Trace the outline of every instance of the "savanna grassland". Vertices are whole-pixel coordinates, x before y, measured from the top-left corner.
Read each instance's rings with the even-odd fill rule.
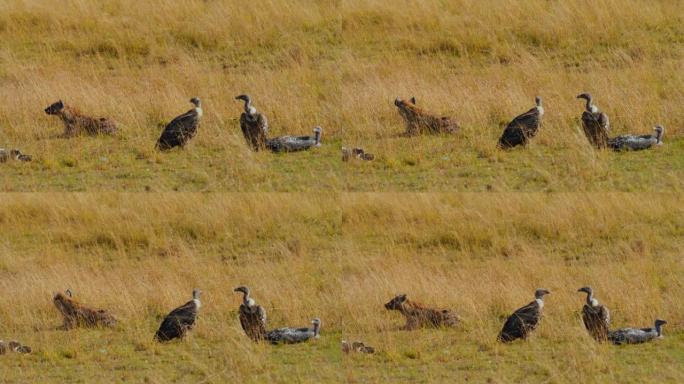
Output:
[[[1,189],[15,191],[125,191],[305,191],[309,190],[376,191],[644,191],[682,190],[684,177],[682,126],[684,122],[684,8],[682,1],[512,1],[198,1],[83,1],[5,0],[0,5],[0,146],[20,148],[36,158],[32,164],[5,164],[0,175]],[[594,151],[582,135],[579,120],[583,105],[574,97],[583,90],[593,93],[599,106],[610,115],[614,134],[649,133],[656,122],[666,126],[665,146],[645,153],[612,154]],[[258,109],[269,117],[272,134],[309,134],[315,125],[324,127],[323,148],[312,152],[283,156],[250,152],[241,137],[237,121],[242,107],[233,97],[242,92],[252,95]],[[57,139],[63,128],[57,119],[43,114],[43,108],[60,98],[88,113],[115,118],[123,128],[118,138]],[[428,110],[458,118],[464,128],[456,137],[399,137],[404,128],[392,100],[413,96]],[[188,108],[190,96],[201,97],[205,113],[200,131],[187,150],[160,155],[152,148],[164,124]],[[502,153],[494,148],[505,122],[532,107],[536,94],[543,96],[546,109],[544,127],[528,149]],[[341,145],[362,146],[379,158],[370,164],[343,164],[339,159]]]
[[[683,382],[684,264],[681,254],[684,238],[684,202],[679,195],[659,195],[646,199],[630,194],[351,194],[324,196],[269,194],[209,194],[162,194],[163,205],[152,194],[55,194],[49,202],[42,194],[19,195],[0,201],[0,223],[4,231],[0,248],[0,331],[34,347],[34,354],[0,356],[1,382],[152,382],[466,382],[658,382]],[[650,325],[655,317],[669,319],[664,339],[646,345],[619,347],[595,343],[584,330],[579,313],[585,297],[575,290],[586,284],[593,284],[600,300],[611,308],[614,326]],[[241,298],[231,290],[242,283],[252,287],[254,298],[266,308],[271,327],[305,325],[316,315],[323,320],[321,339],[307,344],[277,347],[252,344],[241,331],[236,312]],[[453,308],[464,320],[456,329],[401,331],[403,320],[399,313],[386,311],[382,305],[399,291],[430,305]],[[115,330],[56,330],[62,320],[51,302],[51,293],[68,287],[86,304],[109,309],[121,319]],[[531,300],[536,287],[549,288],[544,321],[530,341],[503,346],[494,340],[507,314]],[[163,315],[188,299],[194,286],[204,290],[198,325],[185,341],[156,345],[151,338]],[[379,350],[375,355],[341,356],[340,339],[362,340]]]
[[[33,347],[32,355],[0,355],[0,382],[285,382],[684,383],[684,73],[684,1],[603,0],[309,1],[131,0],[0,0],[0,148],[18,148],[34,157],[31,163],[0,163],[0,226],[0,340],[17,339]],[[613,134],[648,133],[657,122],[666,127],[665,145],[644,152],[620,153],[593,150],[581,131],[579,92],[590,92],[610,118]],[[308,325],[314,316],[323,319],[321,339],[306,344],[276,347],[251,343],[240,329],[237,312],[240,297],[231,290],[244,283],[268,313],[269,327]],[[595,343],[583,328],[579,312],[585,298],[576,289],[593,285],[599,300],[611,309],[614,327],[650,326],[656,317],[668,320],[663,340],[639,346],[618,347]],[[248,150],[237,122],[243,106],[233,97],[250,93],[258,110],[268,116],[272,135],[309,134],[315,125],[323,128],[323,146],[307,152],[279,155]],[[60,318],[51,301],[53,293],[70,287],[84,304],[111,310],[121,321],[116,329],[59,331]],[[431,306],[451,308],[464,319],[456,329],[402,331],[403,317],[382,307],[397,292]],[[59,138],[63,124],[42,110],[58,98],[90,115],[114,117],[122,129],[116,137]],[[463,129],[455,136],[406,137],[393,100],[415,96],[420,107],[459,119]],[[503,346],[495,336],[511,311],[531,301],[535,287],[549,289],[543,322],[530,340]],[[159,346],[151,338],[165,313],[190,299],[194,286],[203,290],[198,326],[186,340]],[[193,95],[202,98],[204,114],[198,134],[185,149],[158,154],[153,146],[166,122],[190,108]],[[494,147],[507,121],[534,106],[534,95],[542,95],[546,112],[541,130],[528,147],[502,152]],[[377,156],[373,162],[341,162],[341,146],[360,146]],[[340,340],[362,340],[378,350],[373,356],[341,354]]]

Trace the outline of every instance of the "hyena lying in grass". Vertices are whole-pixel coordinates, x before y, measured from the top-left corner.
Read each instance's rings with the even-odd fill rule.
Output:
[[[54,294],[53,302],[64,318],[63,329],[68,330],[77,327],[114,327],[118,321],[110,314],[104,310],[96,310],[88,308],[71,298],[71,291],[67,289],[66,295],[61,293]]]
[[[457,121],[448,117],[441,117],[435,116],[416,106],[415,96],[408,101],[397,98],[395,102],[401,116],[405,122],[406,126],[406,130],[405,134],[411,136],[424,133],[433,134],[453,134],[457,133],[459,129],[459,125]]]
[[[428,308],[418,303],[408,300],[406,293],[395,297],[384,305],[387,310],[399,310],[406,318],[406,323],[402,329],[407,330],[413,330],[422,327],[453,327],[457,325],[460,320],[458,316],[450,310],[446,309],[436,309]]]
[[[116,123],[111,119],[107,118],[95,118],[83,115],[75,108],[67,106],[60,100],[49,106],[44,110],[46,114],[59,116],[63,121],[65,129],[61,137],[71,137],[83,134],[94,136],[94,135],[103,134],[111,135],[115,134],[118,130]]]

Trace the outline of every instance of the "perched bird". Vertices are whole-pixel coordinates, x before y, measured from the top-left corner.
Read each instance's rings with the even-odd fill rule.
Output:
[[[199,309],[201,306],[199,289],[193,289],[193,299],[172,311],[165,317],[155,335],[155,340],[159,342],[164,342],[179,338],[183,338],[188,330],[191,330],[195,324]]]
[[[655,320],[655,328],[624,328],[611,331],[608,335],[608,339],[616,345],[627,344],[636,344],[649,342],[657,338],[662,338],[662,326],[668,323],[664,320],[659,320]]]
[[[263,308],[254,301],[250,296],[250,289],[245,286],[241,286],[234,289],[234,292],[239,292],[243,293],[243,301],[239,309],[239,317],[241,325],[244,331],[249,338],[256,342],[258,342],[264,339],[266,332],[266,314]]]
[[[322,128],[317,126],[313,130],[315,136],[283,136],[267,139],[266,144],[267,148],[274,152],[293,152],[307,150],[313,147],[319,147],[321,138]]]
[[[273,344],[285,343],[286,344],[292,344],[304,342],[312,339],[318,339],[319,337],[321,322],[319,318],[312,319],[313,328],[280,328],[272,330],[266,333],[266,339]]]
[[[608,147],[616,151],[625,151],[630,150],[635,151],[648,149],[656,145],[662,145],[663,143],[662,139],[664,134],[664,128],[660,125],[656,125],[654,129],[655,134],[649,135],[625,135],[617,136],[613,138],[609,138],[607,143]]]
[[[603,305],[600,305],[597,299],[593,295],[593,291],[591,287],[587,286],[579,289],[578,292],[583,292],[587,294],[586,303],[583,307],[582,312],[582,316],[584,324],[587,330],[594,339],[601,342],[607,340],[610,323],[610,314],[608,308]]]
[[[167,124],[156,144],[156,148],[161,151],[167,151],[177,146],[184,147],[191,138],[195,137],[203,112],[201,106],[200,98],[194,97],[190,101],[195,107],[185,113],[174,118],[171,122]]]
[[[498,142],[498,148],[507,149],[520,145],[526,145],[530,139],[536,135],[541,125],[542,118],[544,114],[544,109],[542,105],[542,100],[540,96],[536,96],[535,99],[536,106],[524,113],[516,117],[508,124]]]
[[[543,296],[550,293],[547,289],[537,289],[535,292],[535,300],[515,311],[507,320],[498,336],[498,340],[505,343],[513,341],[519,338],[526,339],[529,335],[538,325],[540,321],[544,305]]]
[[[257,112],[256,108],[252,105],[251,99],[249,95],[241,94],[234,99],[244,101],[244,111],[240,117],[240,126],[244,137],[248,144],[253,150],[258,151],[265,148],[268,134],[268,120],[264,114]]]
[[[588,93],[581,93],[577,98],[586,100],[585,110],[582,115],[582,122],[584,133],[591,144],[595,147],[601,149],[606,147],[609,137],[610,127],[609,118],[605,113],[600,111],[598,107],[594,104],[592,95]]]
[[[345,340],[342,340],[341,345],[342,352],[347,354],[353,352],[371,354],[375,353],[375,349],[370,346],[366,346],[363,342],[357,341],[350,343]]]

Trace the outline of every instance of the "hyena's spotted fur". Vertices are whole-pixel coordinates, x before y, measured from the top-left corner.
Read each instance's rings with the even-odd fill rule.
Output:
[[[409,101],[402,100],[398,98],[395,101],[398,110],[406,125],[406,135],[410,136],[424,133],[431,134],[452,134],[457,133],[459,129],[459,125],[457,121],[448,117],[441,117],[435,116],[416,106],[415,98],[412,97]]]
[[[112,119],[106,118],[95,118],[83,115],[75,108],[67,106],[60,100],[45,108],[45,113],[49,115],[55,115],[61,118],[65,127],[63,137],[72,137],[82,134],[93,135],[104,134],[111,135],[115,134],[118,130],[117,124]]]
[[[114,316],[103,310],[96,310],[88,308],[67,296],[61,293],[56,293],[53,299],[54,304],[63,316],[64,321],[63,328],[67,330],[77,327],[114,327],[117,322]]]
[[[406,318],[406,323],[402,329],[411,330],[423,327],[452,327],[457,325],[460,320],[458,316],[450,310],[446,309],[436,309],[428,308],[418,303],[408,300],[407,295],[403,294],[395,297],[384,305],[387,310],[399,310]]]

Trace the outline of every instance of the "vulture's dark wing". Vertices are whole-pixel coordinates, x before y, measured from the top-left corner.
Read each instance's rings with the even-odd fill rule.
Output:
[[[239,316],[240,322],[243,329],[247,336],[254,341],[260,341],[266,336],[266,314],[263,308],[259,305],[249,307],[242,304],[239,310],[240,315]]]
[[[240,119],[240,124],[243,135],[245,139],[252,149],[257,150],[262,149],[265,144],[268,134],[268,122],[266,116],[260,113],[256,113],[253,117],[245,113],[242,113]]]
[[[185,304],[171,311],[164,319],[155,335],[155,339],[159,341],[168,341],[177,338],[181,338],[185,335],[186,331],[193,328],[197,317],[197,306],[194,301],[190,301]]]
[[[529,333],[537,327],[541,314],[538,302],[534,301],[517,310],[508,318],[499,335],[499,340],[505,342],[509,342],[519,338],[526,338]]]
[[[519,145],[524,145],[528,141],[526,140],[535,136],[539,128],[541,119],[539,111],[536,107],[516,117],[508,124],[499,140],[499,148],[510,148]]]
[[[607,339],[609,330],[609,314],[607,308],[601,305],[594,307],[588,305],[584,305],[582,314],[584,325],[592,337],[598,341],[603,341]]]
[[[167,150],[177,146],[184,146],[196,133],[197,128],[199,124],[199,117],[195,109],[193,109],[175,118],[169,123],[166,126],[157,142],[157,147],[161,150]]]
[[[609,121],[607,116],[604,112],[593,113],[586,111],[582,114],[583,129],[586,135],[592,145],[598,148],[603,148],[606,146],[609,139]]]

